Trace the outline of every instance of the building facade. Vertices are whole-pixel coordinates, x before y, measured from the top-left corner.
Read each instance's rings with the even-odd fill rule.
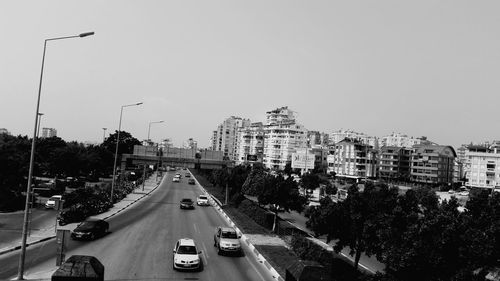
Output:
[[[239,117],[231,116],[225,120],[218,126],[217,130],[213,132],[212,143],[212,149],[216,151],[222,151],[225,159],[236,161],[237,160],[238,144],[238,130],[241,128],[246,127],[250,125],[250,119],[244,119]]]
[[[385,136],[381,138],[381,142],[380,145],[390,147],[390,146],[395,147],[405,147],[410,148],[421,143],[426,140],[426,137],[416,138],[412,137],[408,137],[407,135],[399,133],[392,133],[391,135]]]
[[[56,137],[57,135],[57,130],[53,128],[42,128],[42,138],[47,138]]]
[[[383,146],[380,150],[378,163],[379,163],[378,171],[379,173],[379,178],[387,180],[404,180],[410,178],[411,154],[412,150],[410,148],[393,146]]]
[[[263,162],[264,148],[264,125],[260,122],[256,122],[247,127],[239,128],[237,137],[238,139],[237,159],[236,162],[237,164],[248,163]]]
[[[329,143],[329,135],[325,133],[317,131],[309,131],[307,132],[308,146],[311,147],[321,147],[325,148],[328,147]]]
[[[465,154],[466,159],[465,170],[465,176],[466,180],[465,185],[469,187],[474,187],[494,189],[500,189],[500,145],[494,145],[489,146],[481,145],[469,145]]]
[[[351,130],[337,130],[339,131],[334,131],[330,134],[329,135],[329,144],[332,145],[332,146],[345,139],[356,139],[368,144],[369,145],[373,147],[371,148],[378,149],[379,147],[379,140],[377,137],[369,136],[363,133],[356,132]]]
[[[415,182],[435,184],[450,184],[453,182],[454,174],[454,162],[457,155],[453,147],[449,146],[435,145],[418,145],[413,148],[411,163],[411,180]]]
[[[295,113],[287,107],[282,107],[266,112],[266,124],[264,127],[264,165],[268,168],[276,170],[283,170],[287,163],[291,163],[293,153],[296,152],[296,149],[306,147],[307,131],[302,125],[296,123],[295,117]]]
[[[377,175],[377,160],[376,162],[377,151],[370,145],[365,143],[358,139],[347,138],[335,144],[335,150],[333,155],[327,155],[328,171],[330,173],[334,172],[339,177],[352,178],[358,180],[366,178],[375,178]]]

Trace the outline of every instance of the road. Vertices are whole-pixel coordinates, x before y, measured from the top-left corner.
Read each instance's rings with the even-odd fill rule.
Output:
[[[188,185],[184,175],[186,171],[182,171],[183,178],[180,183],[171,182],[174,172],[168,172],[159,187],[152,193],[123,211],[108,219],[111,233],[94,241],[69,241],[67,257],[77,254],[95,256],[105,267],[105,280],[266,280],[272,280],[271,276],[264,266],[254,259],[248,248],[244,248],[246,254],[241,257],[229,257],[217,255],[213,243],[213,233],[216,225],[227,225],[213,207],[197,207],[193,210],[180,210],[179,201],[186,196],[195,200],[202,190],[196,185]],[[186,237],[193,238],[202,252],[202,260],[205,268],[200,272],[177,272],[172,269],[173,249],[175,242],[179,239]],[[42,272],[55,267],[55,240],[51,240],[28,248],[26,264],[26,275]],[[19,251],[0,256],[0,278],[11,278],[16,275]]]

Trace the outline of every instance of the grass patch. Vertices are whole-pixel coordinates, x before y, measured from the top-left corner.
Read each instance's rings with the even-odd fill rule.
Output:
[[[254,245],[255,247],[265,258],[271,265],[280,275],[283,278],[285,278],[286,270],[290,265],[295,263],[299,259],[292,250],[285,248],[287,247],[281,246],[259,245]]]

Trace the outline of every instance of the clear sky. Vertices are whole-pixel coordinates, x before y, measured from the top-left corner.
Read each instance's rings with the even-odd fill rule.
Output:
[[[0,1],[0,128],[6,128],[14,135],[32,135],[44,39],[95,31],[95,36],[48,42],[41,98],[42,126],[56,128],[59,136],[68,141],[102,141],[104,127],[110,132],[117,129],[122,105],[143,101],[143,106],[124,108],[122,128],[141,140],[147,137],[149,122],[162,120],[166,123],[151,125],[151,138],[155,141],[169,137],[177,145],[191,136],[203,147],[207,146],[212,132],[224,119],[233,115],[264,122],[266,111],[285,105],[298,112],[298,121],[308,129],[329,132],[340,129],[349,129],[380,137],[395,132],[427,137],[437,143],[451,145],[500,139],[499,123],[500,119],[500,1],[423,0],[415,1],[388,0],[370,1],[289,1],[256,0],[248,1],[165,1],[126,1]]]

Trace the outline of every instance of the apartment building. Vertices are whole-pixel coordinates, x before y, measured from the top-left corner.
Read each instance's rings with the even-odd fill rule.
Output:
[[[345,138],[345,139],[335,144],[335,150],[333,155],[327,155],[328,172],[335,172],[337,177],[341,177],[352,178],[358,180],[366,178],[373,178],[377,176],[377,160],[376,162],[377,151],[369,144],[365,143],[361,140],[356,138]]]
[[[391,135],[385,136],[381,138],[380,146],[381,144],[382,148],[384,146],[391,147],[405,147],[410,148],[414,146],[414,145],[418,145],[421,144],[426,141],[426,137],[416,138],[407,136],[407,135],[399,133],[392,133]]]
[[[246,163],[263,162],[264,148],[264,125],[260,122],[256,122],[247,127],[243,127],[238,129],[238,139],[237,158],[236,163],[239,164]]]
[[[57,135],[57,130],[54,128],[42,128],[42,138],[47,138],[56,137]]]
[[[249,126],[251,122],[249,119],[244,119],[240,117],[231,116],[225,120],[218,126],[217,130],[213,132],[212,143],[212,149],[216,151],[222,151],[225,159],[236,161],[237,160],[238,144],[238,136],[237,138],[238,129]]]
[[[266,112],[266,124],[264,127],[264,165],[270,169],[283,170],[287,163],[291,163],[293,153],[296,152],[296,149],[306,147],[307,130],[301,125],[296,123],[294,112],[285,106]]]
[[[466,186],[471,187],[489,188],[491,189],[500,188],[500,145],[495,144],[490,146],[484,145],[472,145],[468,146],[465,155],[466,160],[465,169]]]
[[[380,150],[378,164],[379,162],[379,178],[386,180],[404,180],[410,178],[411,155],[412,151],[411,148],[392,146],[383,146]]]
[[[454,170],[454,162],[457,155],[453,147],[449,146],[435,145],[416,145],[413,149],[411,161],[411,180],[415,182],[437,184],[450,184],[453,182]]]
[[[188,138],[188,140],[184,141],[183,144],[183,148],[188,149],[192,149],[196,151],[198,147],[197,146],[197,141],[192,138]]]
[[[325,133],[317,131],[309,131],[307,132],[308,146],[311,147],[321,147],[325,148],[328,147],[329,143],[329,135]]]

